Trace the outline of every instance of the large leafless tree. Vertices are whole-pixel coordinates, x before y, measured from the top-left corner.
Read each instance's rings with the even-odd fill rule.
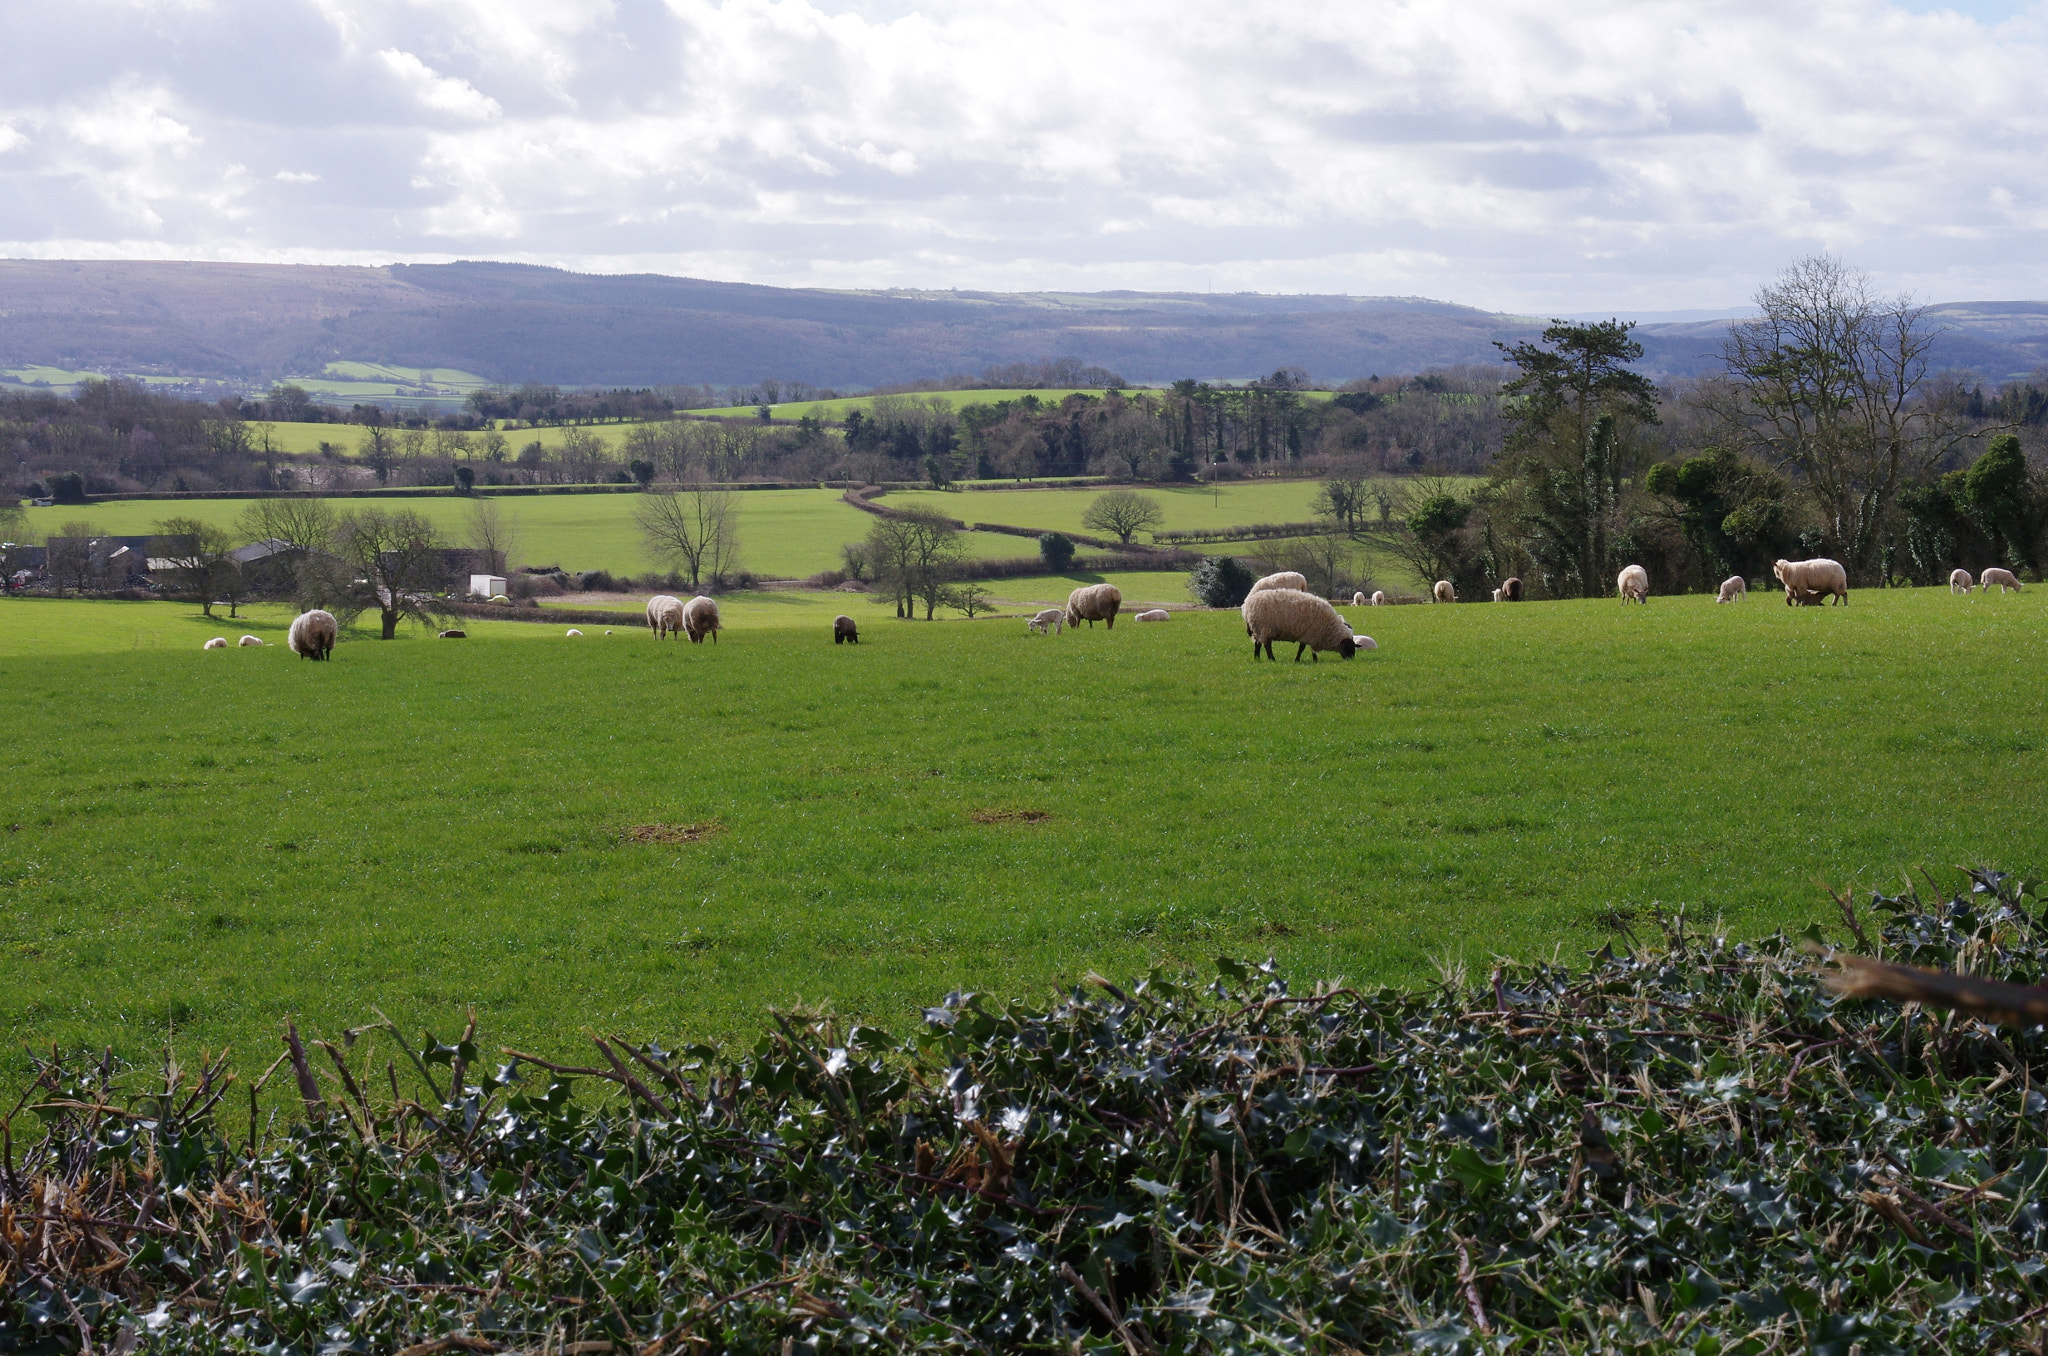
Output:
[[[640,495],[634,514],[649,557],[685,576],[691,589],[724,583],[739,567],[739,543],[734,492],[709,485],[698,484]]]

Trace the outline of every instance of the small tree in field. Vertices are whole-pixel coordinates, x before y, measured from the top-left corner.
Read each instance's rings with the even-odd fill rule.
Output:
[[[949,605],[972,619],[977,616],[995,612],[996,606],[990,599],[990,590],[979,582],[967,582],[952,587],[949,594]]]
[[[379,612],[382,639],[394,639],[400,622],[409,619],[423,626],[434,627],[446,610],[432,595],[445,585],[437,532],[430,520],[411,510],[388,511],[375,508],[341,515],[333,533],[334,560],[339,568],[329,571],[324,590],[330,609],[344,626],[368,610]]]
[[[1054,532],[1041,535],[1038,540],[1041,557],[1052,573],[1058,574],[1065,573],[1074,558],[1075,548],[1073,542],[1062,534]]]
[[[229,553],[234,549],[233,539],[223,527],[190,517],[175,517],[157,522],[157,535],[150,544],[152,556],[169,562],[186,597],[200,605],[204,616],[211,618],[215,600],[228,600],[232,616],[242,595],[239,566]]]
[[[1122,543],[1129,544],[1136,532],[1157,528],[1164,520],[1164,513],[1159,504],[1149,496],[1127,489],[1116,489],[1098,496],[1083,514],[1083,526],[1117,536]]]

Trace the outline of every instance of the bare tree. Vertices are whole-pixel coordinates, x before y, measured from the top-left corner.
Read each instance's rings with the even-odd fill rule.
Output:
[[[331,552],[336,516],[328,502],[313,498],[285,498],[253,501],[239,518],[236,530],[250,540],[288,543],[292,549],[276,557],[294,602],[303,608],[314,605],[315,584],[324,591],[327,572],[317,564],[319,558]]]
[[[699,483],[675,490],[651,492],[639,497],[634,513],[649,557],[687,576],[689,588],[720,584],[738,568],[737,511],[733,492]]]
[[[233,617],[242,594],[239,566],[231,554],[235,541],[225,528],[193,517],[174,517],[156,522],[156,536],[149,545],[152,556],[167,563],[181,591],[200,606],[204,616],[211,618],[215,600],[227,599]]]
[[[916,603],[924,602],[927,621],[933,619],[937,608],[947,602],[948,584],[963,552],[952,521],[936,513],[912,512],[879,519],[872,525],[865,544],[868,564],[878,588],[877,602],[893,602],[898,617],[914,617]]]
[[[1355,531],[1362,527],[1367,516],[1370,475],[1363,466],[1356,463],[1345,463],[1334,467],[1320,484],[1312,506],[1314,512],[1335,520],[1347,530]]]
[[[516,514],[506,515],[496,499],[483,495],[472,502],[467,530],[468,545],[486,556],[490,573],[505,575],[518,543],[518,520]]]
[[[1164,513],[1157,501],[1146,495],[1127,489],[1116,489],[1098,496],[1083,513],[1082,522],[1084,526],[1116,535],[1125,544],[1129,544],[1136,531],[1155,528],[1164,521]]]
[[[345,626],[366,611],[375,610],[380,614],[382,640],[395,638],[398,625],[405,619],[430,627],[436,625],[446,609],[433,595],[445,586],[437,531],[426,517],[410,510],[388,511],[374,508],[340,515],[332,538],[337,568],[326,573],[325,604]]]
[[[1903,488],[1932,470],[1974,431],[1926,393],[1929,351],[1937,334],[1910,297],[1877,298],[1867,277],[1828,255],[1800,260],[1757,294],[1759,318],[1732,327],[1723,349],[1728,381],[1702,384],[1701,392],[1736,445],[1789,472],[1818,519],[1824,549],[1859,579],[1872,579],[1879,567],[1885,529]]]

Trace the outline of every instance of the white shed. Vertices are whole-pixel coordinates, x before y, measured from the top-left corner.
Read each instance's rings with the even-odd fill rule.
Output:
[[[470,597],[486,599],[506,593],[507,589],[506,578],[487,574],[471,574],[469,585]]]

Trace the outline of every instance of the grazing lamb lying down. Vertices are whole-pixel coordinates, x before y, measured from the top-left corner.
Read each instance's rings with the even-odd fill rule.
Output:
[[[1088,621],[1091,629],[1095,620],[1103,620],[1109,629],[1113,629],[1114,620],[1121,605],[1121,592],[1113,585],[1105,583],[1077,588],[1070,593],[1065,612],[1065,623],[1068,628],[1074,628],[1083,620]]]
[[[237,643],[241,647],[261,647],[266,643],[256,636],[244,634]]]
[[[684,605],[684,622],[686,631],[692,643],[700,643],[707,634],[717,644],[717,633],[723,628],[718,606],[714,599],[703,596],[695,596]]]
[[[1307,582],[1303,574],[1293,571],[1281,571],[1261,578],[1254,582],[1249,591],[1254,592],[1272,589],[1287,589],[1306,592]]]
[[[2023,586],[2010,571],[1993,566],[1983,571],[1980,578],[1983,590],[1988,593],[1993,586],[1999,587],[2002,594],[2008,589],[2019,592]]]
[[[1649,578],[1646,570],[1640,565],[1632,564],[1623,568],[1617,578],[1617,590],[1622,602],[1645,603],[1649,587]]]
[[[646,609],[647,623],[658,639],[665,639],[672,634],[680,636],[685,632],[684,605],[678,598],[668,595],[657,595],[649,600]]]
[[[1823,557],[1797,562],[1779,560],[1774,563],[1773,573],[1786,590],[1788,606],[1795,604],[1808,605],[1811,600],[1800,597],[1805,594],[1834,595],[1842,605],[1848,601],[1846,570],[1837,562]]]
[[[203,649],[207,650],[224,649],[229,647],[227,640],[223,637],[214,637],[204,643]]]
[[[1432,588],[1432,600],[1437,603],[1456,603],[1456,592],[1454,587],[1448,580],[1438,580]]]
[[[1262,649],[1268,659],[1275,659],[1272,648],[1274,641],[1297,643],[1296,662],[1304,651],[1312,651],[1317,663],[1321,650],[1333,650],[1346,660],[1351,659],[1360,646],[1350,627],[1327,601],[1301,590],[1273,589],[1249,594],[1240,609],[1253,642],[1255,660]]]
[[[438,632],[437,638],[450,639],[457,639],[466,638],[466,631],[459,629],[449,629]]]
[[[1375,591],[1371,597],[1370,601],[1370,605],[1375,606],[1380,606],[1385,605],[1386,597],[1384,591]]]
[[[1724,580],[1720,586],[1716,600],[1717,604],[1729,603],[1743,600],[1746,596],[1747,587],[1746,580],[1738,575]]]
[[[293,621],[287,633],[287,646],[302,658],[329,661],[338,635],[338,623],[331,613],[321,609],[314,609],[302,614]]]
[[[1975,582],[1969,571],[1961,568],[1954,569],[1949,578],[1949,584],[1952,594],[1967,594],[1971,592],[1974,586]]]
[[[1355,592],[1352,602],[1354,606],[1362,606],[1367,605],[1367,600],[1366,595],[1362,592]]]
[[[1043,634],[1059,634],[1062,630],[1065,622],[1066,612],[1061,608],[1049,608],[1040,611],[1027,621],[1027,632],[1035,632]]]
[[[846,643],[858,643],[858,634],[856,622],[850,617],[843,614],[835,617],[833,625],[834,645]]]
[[[565,633],[566,637],[573,638],[579,638],[583,636],[583,632],[575,628],[570,628]]]
[[[1163,609],[1155,608],[1136,614],[1134,620],[1140,622],[1162,622],[1170,619],[1170,613]]]

